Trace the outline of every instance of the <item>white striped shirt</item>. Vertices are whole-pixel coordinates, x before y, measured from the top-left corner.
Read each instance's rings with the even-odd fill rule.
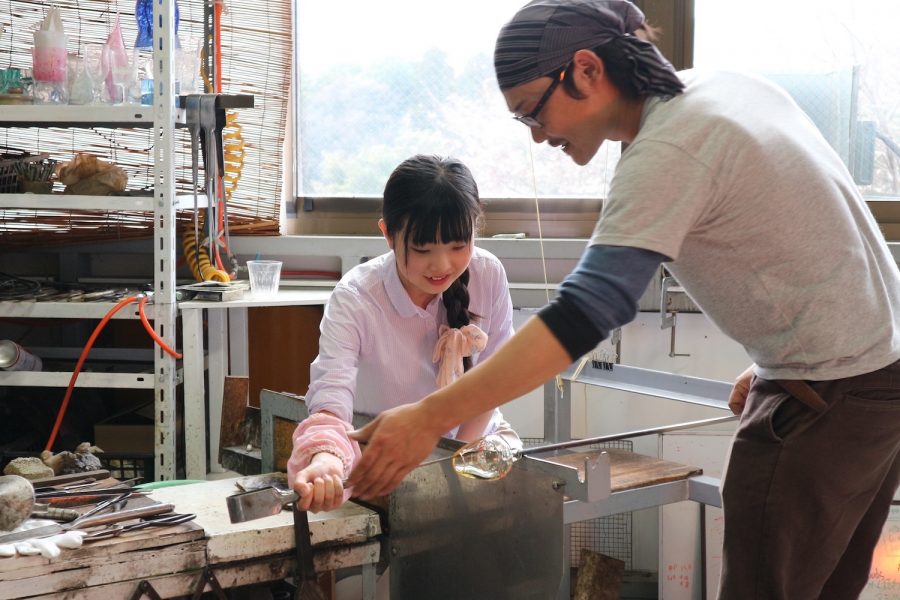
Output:
[[[438,366],[432,362],[432,352],[438,339],[440,325],[446,324],[446,312],[439,295],[423,309],[412,302],[402,284],[396,269],[395,256],[392,251],[349,270],[337,285],[326,307],[320,329],[319,354],[310,367],[311,383],[306,398],[310,413],[326,410],[351,423],[353,412],[374,415],[393,407],[418,401],[437,389],[436,379]],[[479,317],[472,320],[489,336],[485,350],[472,357],[474,365],[488,357],[513,334],[512,307],[505,270],[497,257],[475,246],[469,266],[469,310]],[[492,432],[502,421],[500,410],[496,410],[484,433]],[[446,435],[452,438],[455,429]]]

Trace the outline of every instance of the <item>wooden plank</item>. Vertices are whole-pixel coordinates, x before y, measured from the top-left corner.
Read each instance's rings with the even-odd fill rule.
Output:
[[[294,556],[261,557],[256,560],[219,566],[213,569],[213,574],[224,589],[278,580],[292,577],[296,570]],[[314,560],[317,572],[335,571],[342,568],[377,563],[380,555],[380,545],[377,541],[364,544],[338,548],[328,548],[317,551]],[[25,596],[20,598],[47,600],[107,600],[131,597],[142,579],[133,578],[128,580],[73,591],[61,591],[54,593]],[[204,570],[198,569],[189,571],[146,578],[163,599],[191,595]]]
[[[211,566],[291,551],[294,547],[293,516],[288,510],[276,515],[242,523],[230,523],[225,498],[238,491],[234,483],[240,478],[231,478],[204,482],[188,486],[154,490],[154,499],[161,502],[172,502],[178,512],[189,512],[197,514],[196,523],[204,529],[208,538],[208,561]],[[350,501],[334,511],[309,515],[312,546],[365,543],[382,532],[377,512],[362,507]]]
[[[683,480],[693,476],[702,474],[702,469],[656,458],[634,453],[619,449],[603,449],[609,454],[611,473],[611,491],[616,492],[674,481]],[[583,477],[584,463],[585,457],[595,456],[598,451],[582,453],[576,453],[551,457],[545,459],[552,462],[578,468]]]
[[[297,426],[297,422],[277,417],[273,419],[273,460],[274,470],[284,472],[287,470],[287,462],[291,455],[293,448],[293,433]]]
[[[581,560],[577,578],[573,600],[615,600],[619,599],[624,574],[625,562],[618,559],[613,558],[586,548],[581,548]]]
[[[55,572],[81,568],[120,560],[122,554],[136,554],[140,551],[164,550],[169,547],[204,539],[204,531],[195,524],[188,523],[163,530],[152,532],[143,531],[132,534],[124,534],[120,537],[89,543],[75,549],[63,549],[60,557],[51,561],[40,556],[18,556],[0,560],[0,582],[50,575]]]
[[[4,582],[0,587],[0,599],[5,600],[48,594],[65,590],[78,590],[125,581],[145,579],[172,573],[201,569],[206,565],[205,540],[118,554],[114,552],[106,556],[90,555],[80,560],[44,561],[53,566],[53,571],[41,573],[28,572],[31,576]]]
[[[263,388],[304,394],[309,386],[309,366],[318,354],[319,326],[324,310],[322,305],[307,306],[277,306],[255,307],[248,310],[248,349],[250,382],[249,399],[250,406],[259,407],[259,394]]]
[[[249,440],[244,429],[245,419],[245,409],[248,405],[249,393],[249,377],[227,376],[224,381],[220,436],[219,462],[221,462],[221,448],[233,446],[246,446]]]

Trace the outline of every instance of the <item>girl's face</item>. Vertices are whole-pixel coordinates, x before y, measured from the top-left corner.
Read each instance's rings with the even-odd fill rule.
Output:
[[[383,221],[379,221],[379,225],[391,249],[395,251],[397,270],[402,283],[412,301],[422,309],[436,296],[447,290],[450,286],[468,267],[473,251],[473,239],[467,242],[433,243],[417,246],[413,244],[406,246],[404,242],[404,231],[399,232],[394,239],[387,234]]]

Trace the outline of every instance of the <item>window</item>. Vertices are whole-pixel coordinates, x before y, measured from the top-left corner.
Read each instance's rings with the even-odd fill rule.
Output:
[[[297,0],[299,68],[299,177],[297,197],[380,196],[388,174],[400,161],[417,152],[456,156],[471,168],[484,198],[527,198],[556,196],[598,198],[604,195],[607,175],[618,156],[618,144],[607,144],[588,168],[578,167],[558,149],[533,144],[528,128],[513,120],[497,87],[493,69],[493,45],[500,27],[524,4],[524,0],[459,0],[449,3],[426,0],[351,0],[339,3]]]
[[[900,61],[900,47],[894,30],[900,14],[900,5],[891,0],[756,0],[752,2],[723,2],[715,0],[696,0],[695,66],[702,68],[748,69],[767,75],[784,87],[807,112],[848,166],[863,194],[869,199],[900,199],[900,83],[896,68]]]

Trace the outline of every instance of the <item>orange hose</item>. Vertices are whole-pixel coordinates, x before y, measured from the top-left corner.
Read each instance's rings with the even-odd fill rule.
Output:
[[[182,359],[182,354],[174,350],[158,335],[150,324],[145,313],[145,306],[149,298],[145,296],[140,301],[138,306],[140,319],[145,329],[157,344],[166,352],[176,359]]]
[[[99,334],[113,315],[125,306],[137,300],[138,296],[131,296],[120,301],[106,314],[98,324],[91,335],[82,351],[71,377],[54,425],[45,448],[46,451],[51,451],[55,442],[69,403],[77,378],[90,351]]]

